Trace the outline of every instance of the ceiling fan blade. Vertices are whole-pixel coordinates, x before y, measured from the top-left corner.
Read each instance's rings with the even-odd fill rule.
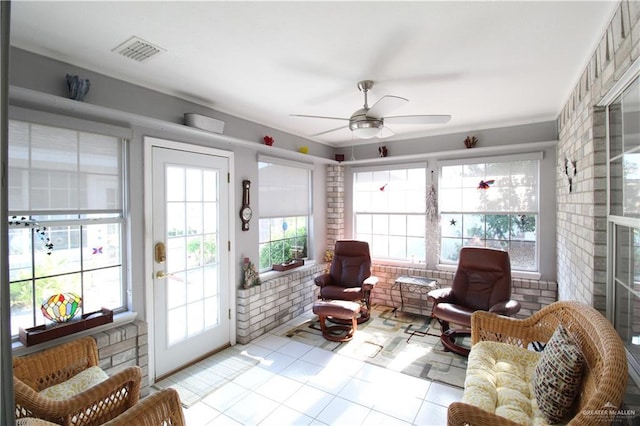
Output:
[[[396,135],[395,134],[389,127],[385,126],[383,126],[378,137],[379,138],[381,139],[389,137]]]
[[[400,116],[384,117],[384,123],[395,124],[441,124],[449,122],[451,119],[451,115],[406,115],[404,116]]]
[[[407,99],[396,96],[386,95],[381,98],[374,104],[370,108],[367,115],[372,117],[381,118],[401,107],[410,101]]]
[[[308,118],[314,118],[325,119],[338,120],[349,121],[349,118],[338,117],[320,116],[312,115],[294,114],[290,114],[290,116]]]
[[[348,129],[348,126],[342,126],[337,128],[336,128],[325,131],[311,135],[313,137],[315,137],[323,135],[340,130],[347,129]]]

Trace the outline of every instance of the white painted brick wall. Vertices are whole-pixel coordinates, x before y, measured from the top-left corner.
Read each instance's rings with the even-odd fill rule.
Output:
[[[148,327],[146,322],[140,321],[134,321],[133,323],[127,324],[93,334],[92,337],[96,340],[98,349],[100,367],[109,375],[115,374],[130,366],[137,365],[141,367],[143,375],[141,386],[141,396],[145,396],[149,394],[148,341]]]
[[[619,3],[617,10],[565,105],[558,119],[559,137],[560,141],[557,151],[558,166],[557,183],[557,241],[558,297],[562,300],[578,300],[604,311],[606,288],[606,141],[605,114],[603,108],[595,106],[640,54],[640,2],[624,0]],[[574,190],[569,192],[563,165],[565,157],[576,161],[578,172],[574,178]]]
[[[325,264],[302,266],[302,267],[278,274],[276,278],[264,280],[261,285],[252,287],[248,289],[239,289],[237,295],[237,341],[242,344],[248,343],[252,340],[298,316],[307,311],[311,310],[313,302],[317,300],[318,289],[314,282],[314,278],[324,272]]]

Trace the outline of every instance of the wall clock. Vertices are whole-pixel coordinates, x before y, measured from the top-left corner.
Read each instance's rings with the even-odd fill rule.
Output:
[[[249,222],[252,216],[252,211],[250,205],[250,186],[251,182],[248,180],[243,180],[242,183],[243,193],[242,200],[242,206],[239,213],[240,217],[242,221],[242,231],[249,231]]]

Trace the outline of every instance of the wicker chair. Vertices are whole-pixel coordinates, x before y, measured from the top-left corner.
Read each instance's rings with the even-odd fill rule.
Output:
[[[96,342],[92,337],[86,337],[48,349],[32,355],[14,358],[13,366],[16,412],[16,418],[33,417],[64,425],[98,425],[115,418],[138,402],[142,375],[140,367],[129,367],[98,384],[66,400],[50,399],[39,394],[42,390],[67,381],[89,367],[98,366],[98,354]]]
[[[137,404],[113,420],[105,423],[105,426],[182,426],[186,425],[184,415],[178,393],[175,389],[170,388],[166,388],[151,395],[143,399]]]
[[[592,307],[578,302],[567,301],[552,303],[526,319],[516,319],[497,315],[482,311],[475,312],[472,317],[472,344],[482,341],[495,341],[527,348],[531,343],[538,342],[546,343],[551,337],[558,325],[562,324],[580,347],[586,360],[580,390],[575,402],[575,415],[567,424],[578,426],[604,424],[602,416],[592,415],[612,407],[619,407],[623,400],[628,376],[627,371],[627,361],[623,343],[615,330],[608,320]],[[455,402],[448,407],[448,426],[472,425],[503,425],[516,426],[514,422],[469,404]]]
[[[171,388],[166,388],[151,395],[114,419],[104,424],[104,426],[184,426],[186,425],[181,405],[177,391]],[[16,426],[60,426],[44,420],[32,418],[22,418],[17,420]]]

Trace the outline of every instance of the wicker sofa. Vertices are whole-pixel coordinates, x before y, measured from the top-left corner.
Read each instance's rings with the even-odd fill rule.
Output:
[[[580,348],[585,360],[579,392],[574,402],[573,415],[565,420],[571,425],[600,425],[609,423],[623,399],[627,381],[627,361],[623,343],[609,321],[593,308],[581,303],[569,301],[557,302],[545,307],[526,319],[515,319],[479,311],[472,315],[472,345],[485,341],[499,342],[525,349],[536,343],[547,343],[560,323],[566,329]],[[462,401],[453,403],[448,407],[448,424],[453,426],[472,425],[495,425],[544,424],[539,415],[534,395],[532,399],[531,417],[517,423],[492,411],[470,404],[478,399],[478,388],[470,385],[474,382],[468,372],[465,384],[465,390]],[[527,384],[523,392],[530,392],[529,399],[533,395],[533,391],[530,377],[521,377]],[[523,369],[519,367],[512,370],[519,371],[523,375],[531,373],[531,369]],[[473,357],[470,355],[468,370],[472,367]]]

